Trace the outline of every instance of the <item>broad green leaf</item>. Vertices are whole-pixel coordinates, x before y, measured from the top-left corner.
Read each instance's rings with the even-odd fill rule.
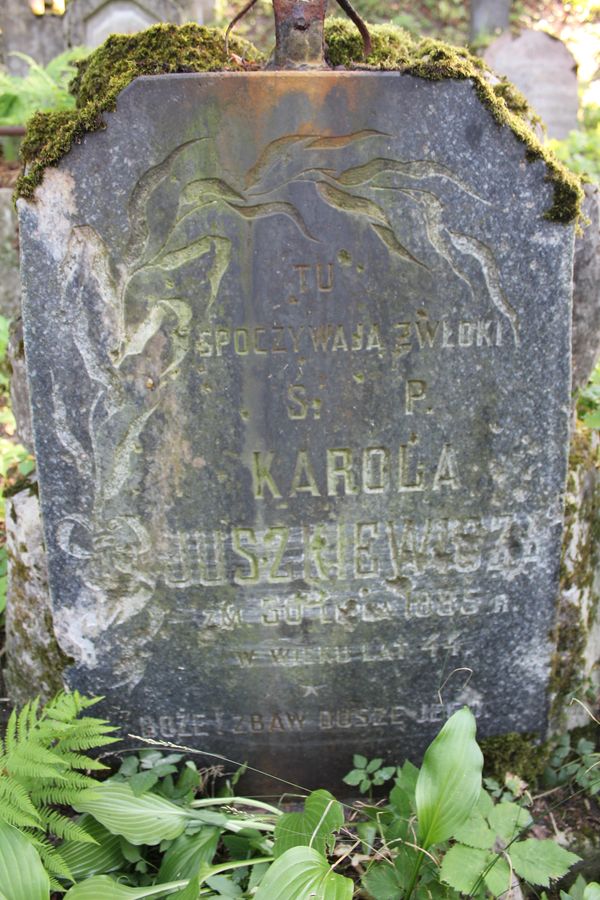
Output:
[[[64,896],[64,900],[144,900],[149,897],[156,898],[171,895],[187,886],[187,881],[181,881],[143,887],[130,887],[119,883],[109,876],[95,876],[71,887]]]
[[[201,866],[212,863],[215,853],[220,834],[220,829],[205,826],[201,831],[191,835],[183,834],[175,839],[164,856],[158,874],[158,880],[164,882],[185,878],[190,878],[198,873]]]
[[[369,774],[371,774],[381,767],[383,760],[382,758],[376,758],[371,760],[368,764],[365,771]]]
[[[231,878],[223,875],[218,875],[206,878],[206,884],[221,897],[230,898],[238,898],[243,896],[243,892],[239,886],[233,882]]]
[[[186,887],[177,891],[173,894],[169,895],[170,900],[198,900],[200,891],[200,881],[198,876],[190,879],[190,880]]]
[[[332,834],[344,825],[344,817],[342,805],[326,790],[313,791],[306,799],[304,812],[283,814],[277,821],[274,833],[274,856],[279,857],[291,848],[299,846],[308,846],[323,854],[335,844]]]
[[[497,854],[490,854],[490,861],[492,864],[488,866],[484,878],[485,884],[494,896],[499,896],[507,892],[516,879],[505,857]]]
[[[14,827],[0,820],[0,892],[10,900],[49,900],[50,894],[50,886],[49,879],[38,853],[29,841]]]
[[[600,900],[600,883],[594,882],[590,882],[585,888],[583,894],[583,900]]]
[[[482,784],[481,776],[483,761],[482,753],[475,739],[476,729],[475,718],[469,709],[465,707],[452,715],[426,751],[417,781],[415,794],[420,846],[426,850],[433,844],[448,840],[459,827],[465,823],[479,798]]]
[[[516,872],[528,883],[548,887],[551,880],[564,876],[567,872],[580,858],[575,854],[561,847],[551,839],[540,840],[534,839],[528,839],[512,845],[509,850],[511,861]]]
[[[522,829],[529,825],[532,821],[531,816],[527,810],[514,803],[508,802],[501,802],[496,805],[488,815],[488,819],[491,829],[507,843],[517,836]]]
[[[370,867],[362,879],[362,883],[374,900],[397,900],[402,895],[403,885],[399,878],[396,868],[391,863],[376,863]]]
[[[112,834],[90,815],[86,814],[80,819],[79,824],[98,842],[95,844],[67,841],[61,844],[58,848],[61,856],[67,864],[76,882],[93,875],[105,874],[119,869],[123,863],[123,855],[121,851],[121,838],[117,835]]]
[[[494,807],[494,802],[486,789],[482,787],[476,806],[477,811],[487,818]]]
[[[273,863],[258,888],[253,900],[319,900],[351,900],[354,888],[353,881],[333,871],[324,856],[311,847],[297,846],[288,850]]]
[[[394,787],[390,793],[390,803],[396,812],[403,816],[407,817],[411,815],[414,809],[416,785],[418,779],[419,771],[417,767],[407,760],[399,770]]]
[[[146,794],[137,798],[127,783],[105,782],[79,793],[73,805],[78,812],[87,812],[92,815],[112,833],[122,835],[133,844],[138,845],[146,844],[155,845],[164,840],[177,838],[182,833],[191,817],[180,807],[154,794]]]
[[[575,881],[570,887],[568,893],[561,891],[561,900],[563,894],[571,900],[584,900],[584,892],[587,885],[585,880],[580,873]]]
[[[453,837],[458,841],[471,847],[475,848],[491,850],[494,844],[496,833],[489,827],[482,814],[475,808],[472,812],[470,817],[464,824],[454,831]]]
[[[461,844],[456,844],[448,850],[443,859],[440,872],[440,880],[461,893],[470,894],[472,889],[490,861],[490,851],[465,846]]]
[[[358,786],[364,777],[364,769],[353,769],[342,779],[345,783],[351,786]]]
[[[355,768],[364,769],[366,768],[368,760],[365,756],[356,753],[353,757],[353,764]]]

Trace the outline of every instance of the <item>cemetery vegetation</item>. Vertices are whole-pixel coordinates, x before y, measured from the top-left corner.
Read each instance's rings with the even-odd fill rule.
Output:
[[[237,71],[258,68],[264,61],[263,55],[247,41],[232,37],[229,56],[225,53],[224,32],[220,29],[187,24],[182,26],[157,25],[135,35],[114,35],[77,66],[79,70],[70,87],[76,102],[76,109],[36,113],[31,120],[21,151],[26,170],[17,183],[16,195],[32,198],[47,166],[55,165],[84,134],[105,127],[103,114],[115,108],[119,93],[137,76],[180,72]],[[569,171],[538,139],[531,127],[534,117],[522,95],[504,80],[496,83],[485,63],[464,48],[454,47],[434,39],[413,40],[407,32],[394,26],[371,25],[373,51],[366,60],[362,61],[362,39],[353,25],[345,20],[332,18],[326,21],[325,36],[329,64],[333,67],[399,72],[432,80],[455,79],[471,81],[480,100],[491,112],[499,126],[510,128],[524,145],[527,161],[543,160],[554,192],[553,203],[545,215],[551,220],[566,224],[578,219],[583,194],[578,176]]]
[[[415,898],[499,897],[517,882],[538,892],[566,874],[580,858],[551,839],[532,837],[533,820],[519,778],[507,780],[507,791],[482,781],[483,755],[477,742],[475,718],[466,706],[452,715],[427,749],[420,769],[407,760],[400,768],[357,755],[345,782],[369,793],[372,787],[386,783],[390,791],[385,798],[345,805],[324,789],[293,796],[295,810],[287,812],[265,800],[235,795],[240,771],[224,783],[213,781],[173,744],[166,755],[156,748],[120,752],[121,765],[113,775],[90,752],[115,741],[114,730],[106,721],[84,714],[97,700],[63,692],[43,707],[35,700],[11,716],[0,751],[0,895],[15,900],[45,900],[63,894],[66,900],[136,900],[156,896],[190,900],[205,897],[252,898],[256,900],[352,900],[409,900]],[[577,879],[573,894],[561,891],[561,900],[597,900],[600,886]],[[563,741],[558,752],[561,773],[565,756]]]

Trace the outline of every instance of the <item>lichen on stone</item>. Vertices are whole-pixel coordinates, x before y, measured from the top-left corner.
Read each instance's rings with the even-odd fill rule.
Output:
[[[118,94],[137,76],[187,72],[242,71],[258,67],[265,59],[248,41],[233,37],[226,55],[223,30],[190,24],[179,26],[161,24],[133,35],[113,35],[86,59],[78,64],[79,71],[71,86],[78,105],[74,111],[36,114],[29,123],[27,135],[22,145],[22,156],[27,168],[17,183],[16,196],[32,198],[47,166],[55,165],[84,134],[104,127],[103,113],[115,109]],[[528,161],[543,160],[554,191],[553,203],[545,217],[566,225],[578,219],[583,195],[580,179],[560,163],[541,143],[530,126],[537,120],[523,96],[507,80],[498,80],[484,62],[464,48],[454,47],[434,39],[413,40],[403,29],[389,25],[371,25],[372,53],[366,60],[362,59],[362,39],[353,24],[346,20],[333,18],[324,23],[328,63],[333,67],[399,72],[432,80],[455,79],[471,81],[478,96],[500,126],[508,126],[525,145]]]

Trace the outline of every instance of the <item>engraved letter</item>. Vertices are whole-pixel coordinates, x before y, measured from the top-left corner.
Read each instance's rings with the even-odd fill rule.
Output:
[[[254,497],[257,499],[264,499],[264,487],[268,488],[274,498],[279,499],[283,496],[277,486],[270,471],[275,454],[271,451],[264,452],[254,451],[253,456],[252,476],[253,480]]]
[[[341,481],[342,485],[342,495],[351,495],[357,493],[352,468],[352,451],[349,449],[327,449],[327,492],[329,496],[336,496],[338,483]]]
[[[455,452],[449,444],[445,444],[442,450],[434,478],[433,483],[433,490],[437,491],[444,487],[454,490],[458,489],[459,485]]]

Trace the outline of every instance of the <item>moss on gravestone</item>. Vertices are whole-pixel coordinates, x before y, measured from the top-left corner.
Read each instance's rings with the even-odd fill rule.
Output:
[[[550,752],[548,743],[539,743],[539,736],[532,733],[521,734],[517,732],[486,738],[479,742],[484,756],[484,775],[494,778],[502,785],[508,772],[517,775],[528,783],[534,783],[545,768]]]
[[[103,113],[115,108],[118,94],[137,76],[183,72],[242,71],[258,67],[265,59],[248,41],[233,37],[230,43],[230,55],[225,54],[224,31],[190,23],[182,26],[159,24],[135,35],[114,35],[82,62],[71,87],[78,103],[74,111],[36,114],[29,123],[27,135],[22,146],[22,156],[28,170],[17,182],[16,195],[31,198],[47,166],[56,164],[84,134],[103,127]],[[334,67],[400,72],[433,80],[458,79],[471,81],[481,101],[491,112],[499,126],[508,126],[525,145],[529,161],[543,159],[554,190],[553,204],[546,214],[550,220],[567,224],[578,219],[583,195],[579,178],[564,167],[540,142],[530,127],[535,118],[523,96],[507,81],[496,81],[484,62],[467,51],[430,38],[415,41],[400,27],[380,25],[370,26],[373,48],[370,57],[362,61],[362,40],[352,23],[341,19],[327,19],[325,27],[328,61]]]
[[[484,61],[471,54],[466,48],[454,47],[431,38],[414,41],[404,30],[391,26],[370,26],[373,49],[371,55],[361,64],[362,41],[355,28],[345,20],[333,19],[326,24],[326,38],[330,65],[348,68],[373,68],[383,71],[398,70],[411,75],[432,80],[455,79],[471,81],[481,102],[488,108],[499,126],[508,126],[525,145],[528,161],[541,160],[546,164],[548,172],[547,178],[552,184],[554,192],[553,203],[545,215],[550,220],[565,224],[576,221],[579,217],[583,195],[580,178],[563,166],[550,150],[542,145],[532,128],[539,120],[532,111],[524,96],[511,84],[505,80],[498,81]]]

